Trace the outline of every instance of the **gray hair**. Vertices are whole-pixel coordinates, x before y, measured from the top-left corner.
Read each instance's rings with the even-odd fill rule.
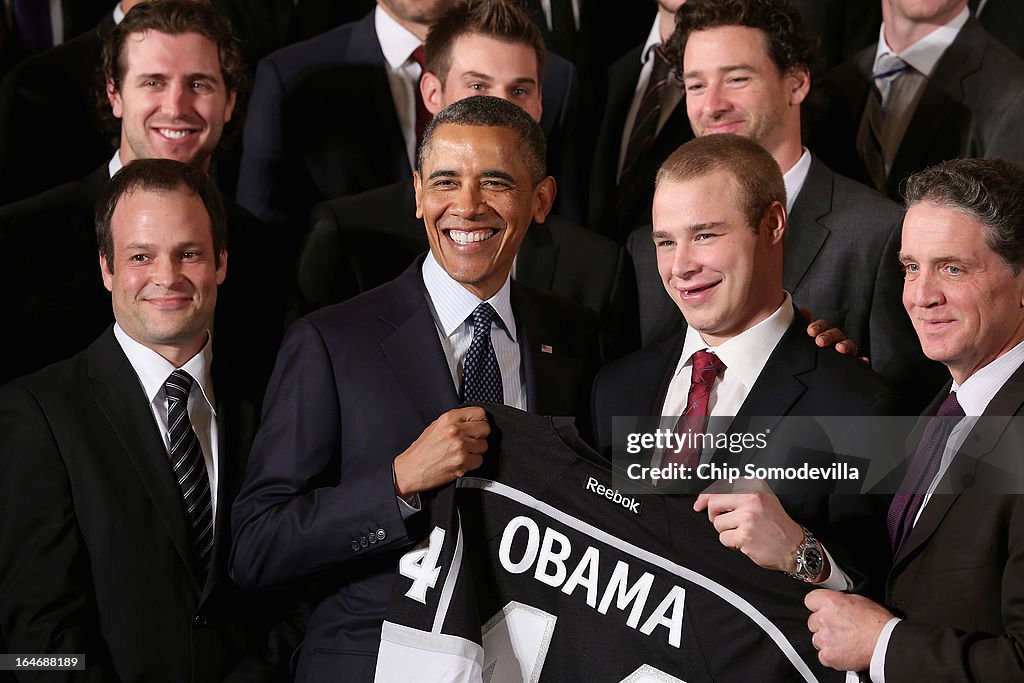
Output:
[[[1003,260],[1013,275],[1017,275],[1024,267],[1024,168],[1001,159],[955,159],[946,161],[912,175],[906,182],[903,194],[907,210],[918,203],[929,203],[959,210],[981,222],[986,228],[986,245]]]

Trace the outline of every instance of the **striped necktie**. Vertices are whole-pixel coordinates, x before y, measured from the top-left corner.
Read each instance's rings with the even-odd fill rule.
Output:
[[[210,567],[214,539],[211,490],[203,453],[188,414],[188,398],[194,379],[185,371],[178,369],[169,376],[164,385],[167,404],[167,418],[170,447],[169,456],[173,471],[182,495],[188,520],[197,576],[200,584],[204,584]]]

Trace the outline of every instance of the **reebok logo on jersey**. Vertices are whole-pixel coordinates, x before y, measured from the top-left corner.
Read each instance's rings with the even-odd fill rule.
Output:
[[[635,498],[623,496],[617,489],[613,489],[602,484],[593,477],[588,477],[585,489],[620,505],[635,514],[640,514],[640,501]]]

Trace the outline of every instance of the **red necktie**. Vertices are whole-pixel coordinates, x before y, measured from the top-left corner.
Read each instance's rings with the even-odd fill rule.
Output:
[[[707,426],[708,406],[711,391],[718,375],[726,367],[717,355],[701,350],[693,355],[691,381],[686,408],[675,425],[674,432],[683,438],[682,447],[678,450],[668,453],[666,462],[694,468],[699,464],[701,455],[701,440],[690,438],[690,435],[703,434]]]
[[[415,106],[415,124],[416,146],[416,154],[418,155],[424,132],[432,116],[425,106],[418,82],[414,88]],[[420,66],[421,70],[421,77],[425,73],[424,56],[424,46],[420,44],[412,53],[410,58]]]

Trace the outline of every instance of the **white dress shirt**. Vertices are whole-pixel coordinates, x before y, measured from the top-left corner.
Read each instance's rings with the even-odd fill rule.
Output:
[[[415,93],[418,89],[422,71],[419,65],[410,56],[422,43],[419,39],[396,21],[378,5],[375,10],[374,17],[376,34],[385,59],[387,75],[393,102],[405,142],[410,165],[415,168],[416,141],[415,128]]]
[[[218,460],[219,451],[215,403],[211,370],[212,365],[212,347],[209,335],[204,348],[179,368],[193,377],[194,381],[189,394],[187,410],[202,451],[209,479],[213,519],[216,519],[217,507]],[[170,448],[167,419],[166,393],[163,385],[176,367],[157,353],[128,336],[119,325],[114,323],[114,335],[139,379],[169,456]]]
[[[432,314],[457,393],[461,390],[464,361],[472,341],[473,331],[472,313],[482,301],[453,279],[435,260],[432,253],[428,253],[421,268]],[[488,300],[498,315],[502,325],[492,324],[491,339],[501,373],[504,404],[526,411],[527,403],[516,324],[510,303],[510,279],[507,278],[497,293]]]
[[[656,18],[641,53],[641,68],[631,104],[628,110],[623,129],[617,168],[617,174],[621,175],[630,137],[635,123],[638,110],[651,78],[655,56],[654,48],[662,42],[660,34],[658,18]],[[671,80],[662,93],[662,104],[655,134],[659,134],[669,117],[683,98],[682,88],[676,83]]]
[[[786,193],[786,210],[788,216],[791,212],[794,204],[807,178],[811,164],[812,158],[810,152],[804,146],[802,154],[798,161],[788,170],[783,174]]]
[[[943,475],[978,420],[994,397],[1006,382],[1024,363],[1024,342],[1021,342],[999,357],[967,378],[961,386],[954,381],[951,390],[957,394],[957,400],[965,412],[965,416],[952,431],[945,446],[939,468],[925,495],[914,521],[915,525]],[[870,664],[870,676],[873,683],[884,683],[884,663],[889,640],[892,632],[901,619],[894,617],[887,622],[877,639]]]
[[[540,4],[545,16],[545,22],[549,31],[553,30],[552,7],[552,0],[540,0]],[[574,27],[578,30],[580,26],[580,0],[571,0],[573,14]]]

